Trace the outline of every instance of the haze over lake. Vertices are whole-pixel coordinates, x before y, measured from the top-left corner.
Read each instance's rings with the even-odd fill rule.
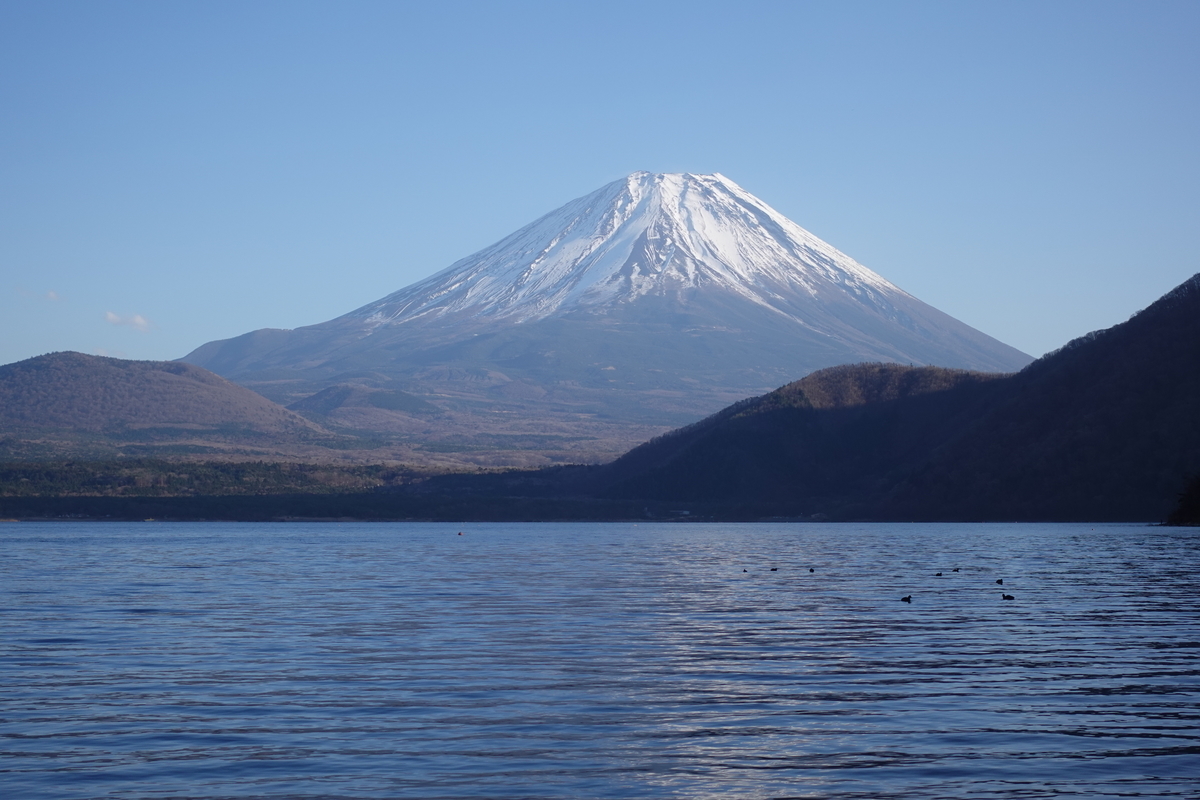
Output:
[[[3,527],[0,703],[4,707],[2,793],[27,798],[125,797],[901,797],[910,798],[1189,797],[1199,786],[1200,624],[1194,610],[1200,543],[1195,530],[1130,525],[972,524],[198,524],[14,523]]]

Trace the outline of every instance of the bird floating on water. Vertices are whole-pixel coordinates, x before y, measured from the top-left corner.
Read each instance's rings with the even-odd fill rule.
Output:
[[[1005,600],[1012,600],[1016,598],[1014,596],[1009,594],[1003,593],[1001,597]]]
[[[911,595],[908,595],[901,598],[902,603],[903,602],[910,603],[912,602]]]

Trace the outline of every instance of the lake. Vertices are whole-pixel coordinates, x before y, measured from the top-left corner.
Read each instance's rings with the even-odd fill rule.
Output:
[[[1200,530],[1100,524],[396,524],[68,523],[0,524],[0,749],[0,795],[25,798],[698,798],[922,798],[1197,797],[1200,793]]]

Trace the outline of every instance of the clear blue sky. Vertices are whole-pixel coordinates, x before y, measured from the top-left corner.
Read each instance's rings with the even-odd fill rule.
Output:
[[[330,319],[435,272],[567,201],[634,171],[723,173],[800,224],[924,301],[1035,356],[1088,331],[1120,322],[1200,269],[1200,2],[466,2],[411,3],[31,2],[0,2],[0,363],[64,349],[155,359],[179,358],[202,343],[263,327],[295,327]]]

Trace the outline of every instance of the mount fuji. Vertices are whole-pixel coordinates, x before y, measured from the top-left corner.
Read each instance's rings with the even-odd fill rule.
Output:
[[[183,358],[301,410],[319,408],[322,423],[381,433],[417,452],[457,450],[476,463],[539,463],[609,458],[657,433],[713,412],[735,400],[770,390],[825,366],[874,361],[1004,372],[1020,369],[1032,358],[923,303],[792,222],[724,176],[638,172],[564,205],[493,245],[413,285],[328,322],[292,330],[265,329],[202,346]]]

